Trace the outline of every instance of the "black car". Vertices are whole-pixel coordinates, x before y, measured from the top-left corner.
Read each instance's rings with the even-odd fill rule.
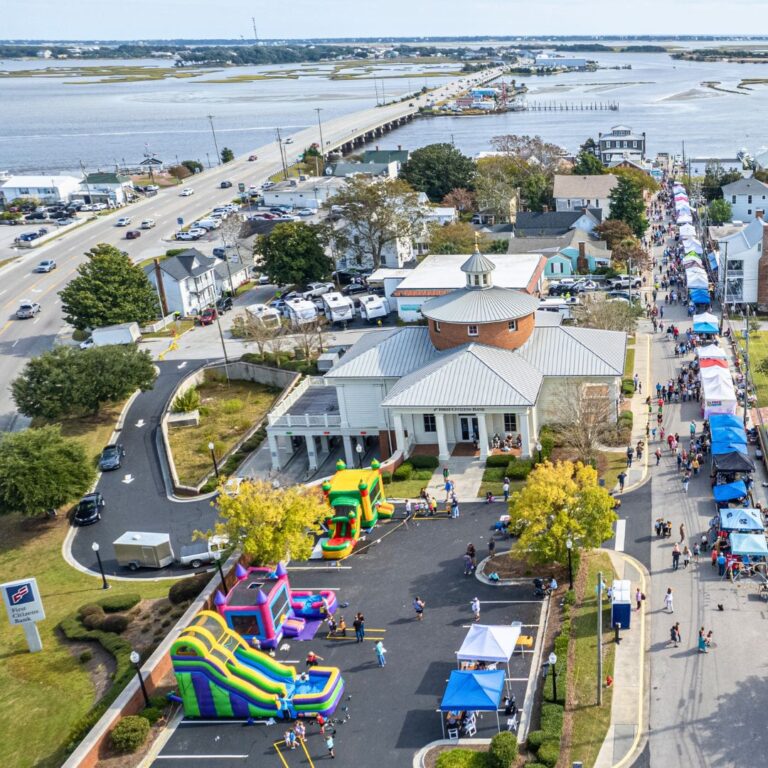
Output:
[[[342,288],[342,294],[349,296],[356,294],[360,294],[370,292],[367,286],[360,283],[350,283]]]
[[[103,450],[99,460],[99,469],[103,471],[109,471],[119,469],[122,463],[122,459],[125,455],[125,450],[121,444],[111,444],[106,446]]]
[[[220,188],[224,189],[227,188],[231,188],[232,186],[232,182],[230,181],[222,181],[220,184]]]
[[[73,516],[73,522],[77,525],[89,525],[98,522],[101,518],[102,512],[105,506],[105,501],[101,493],[96,492],[84,495],[75,509]]]
[[[217,310],[220,314],[232,309],[233,305],[232,297],[228,296],[223,296],[217,300],[215,306]]]

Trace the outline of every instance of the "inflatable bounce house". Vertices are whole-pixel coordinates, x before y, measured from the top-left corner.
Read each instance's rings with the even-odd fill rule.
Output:
[[[237,581],[226,595],[218,590],[214,600],[218,612],[226,623],[227,627],[249,642],[258,641],[258,646],[264,648],[275,648],[283,637],[311,639],[322,621],[335,612],[337,605],[335,593],[330,590],[323,590],[317,593],[291,589],[287,570],[281,562],[274,568],[237,566],[235,572]]]
[[[319,714],[327,716],[333,713],[343,693],[344,683],[337,668],[315,666],[306,673],[298,675],[294,667],[280,663],[266,654],[253,649],[236,633],[228,629],[222,617],[210,610],[198,614],[190,626],[183,630],[171,649],[172,663],[185,716],[211,718],[311,718]]]
[[[352,551],[360,536],[362,530],[373,528],[379,518],[391,518],[394,511],[393,505],[388,503],[384,494],[379,462],[374,460],[369,469],[347,469],[343,461],[337,462],[337,472],[330,480],[323,483],[322,488],[331,512],[325,523],[329,531],[329,537],[321,541],[322,558],[335,560],[347,557]]]

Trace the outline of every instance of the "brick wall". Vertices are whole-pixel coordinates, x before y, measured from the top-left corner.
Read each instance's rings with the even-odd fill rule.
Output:
[[[434,320],[429,320],[430,339],[435,347],[440,350],[450,349],[471,342],[475,342],[510,350],[518,349],[528,340],[534,329],[535,323],[534,314],[517,319],[517,328],[514,332],[509,330],[507,321],[495,323],[478,324],[478,336],[468,336],[467,324],[456,324],[440,322],[440,333],[436,332]]]
[[[762,245],[760,257],[758,264],[758,270],[757,303],[760,308],[768,307],[768,226],[763,226],[762,235]]]

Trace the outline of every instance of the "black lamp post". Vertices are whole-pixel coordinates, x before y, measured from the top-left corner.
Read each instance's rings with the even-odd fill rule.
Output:
[[[129,657],[131,662],[135,667],[145,702],[146,707],[150,707],[150,702],[143,677],[141,673],[140,664],[140,654],[134,650],[131,653]]]
[[[537,450],[538,454],[538,464],[542,463],[542,453],[543,447],[540,441],[537,441],[535,445],[535,449]]]
[[[92,549],[96,556],[99,569],[102,579],[102,589],[106,590],[110,588],[110,586],[107,581],[102,561],[99,553],[100,547],[97,542],[92,542]]]
[[[221,551],[214,552],[214,559],[216,563],[220,577],[222,586],[223,594],[226,595],[228,590],[227,589],[225,577],[223,571],[221,564]]]
[[[572,591],[574,587],[573,583],[572,562],[572,554],[573,542],[570,536],[566,541],[566,545],[568,556],[568,565],[569,587]]]
[[[362,461],[363,449],[361,442],[356,442],[356,446],[355,448],[358,458],[359,464],[359,468],[362,469],[363,465]]]
[[[215,473],[216,477],[219,478],[219,470],[217,461],[215,453],[215,446],[212,441],[208,443],[208,447],[211,454],[212,459]]]
[[[554,702],[557,702],[557,697],[556,676],[557,678],[556,668],[557,656],[553,651],[549,656],[549,663],[551,667],[552,671],[552,677],[553,699]]]

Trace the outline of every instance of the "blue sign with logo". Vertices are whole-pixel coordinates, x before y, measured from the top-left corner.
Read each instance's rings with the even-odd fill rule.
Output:
[[[23,604],[33,602],[35,598],[31,584],[27,582],[28,583],[17,584],[10,586],[6,586],[7,598],[8,602],[14,606]]]
[[[184,220],[182,217],[178,217],[177,220],[178,227],[179,226],[183,226],[184,222]]]

